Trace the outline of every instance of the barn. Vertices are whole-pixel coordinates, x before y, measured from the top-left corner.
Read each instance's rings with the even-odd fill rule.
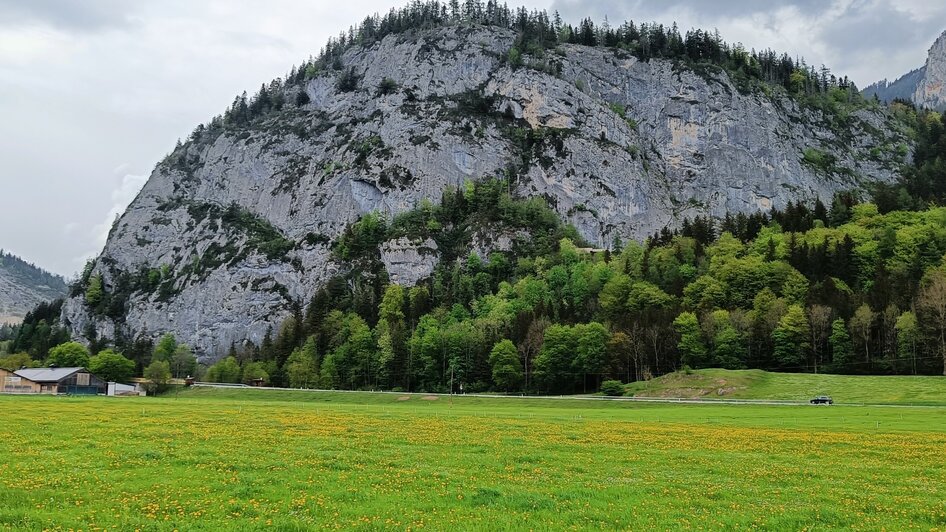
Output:
[[[3,392],[11,393],[69,394],[74,395],[94,395],[106,392],[106,383],[101,379],[90,373],[87,369],[80,367],[70,368],[46,368],[24,369],[13,372],[12,376],[5,378]],[[11,390],[7,390],[7,381],[11,382]]]
[[[16,375],[16,373],[0,368],[0,393],[15,394],[22,394],[41,393],[40,385]]]

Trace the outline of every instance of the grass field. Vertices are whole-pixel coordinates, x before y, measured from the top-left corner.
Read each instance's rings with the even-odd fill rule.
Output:
[[[759,370],[737,370],[707,369],[693,371],[689,373],[677,372],[649,381],[642,381],[628,385],[628,394],[640,397],[686,397],[787,400],[806,401],[818,395],[830,395],[837,403],[939,405],[946,406],[946,377],[938,376],[849,376],[843,375],[772,373]]]
[[[0,529],[165,530],[210,530],[348,528],[367,530],[727,529],[756,527],[775,529],[946,530],[946,408],[647,404],[570,400],[458,398],[411,395],[194,389],[174,397],[125,399],[0,396]]]

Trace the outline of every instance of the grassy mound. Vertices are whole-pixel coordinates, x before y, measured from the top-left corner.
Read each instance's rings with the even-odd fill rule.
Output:
[[[757,370],[736,370],[706,369],[689,372],[677,372],[648,381],[633,383],[627,386],[627,394],[638,397],[781,400],[805,401],[819,395],[829,395],[838,403],[941,405],[946,404],[946,377],[928,376],[859,376],[816,374],[776,373]]]

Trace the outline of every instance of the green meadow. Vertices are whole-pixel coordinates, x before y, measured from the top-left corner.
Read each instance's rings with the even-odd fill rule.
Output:
[[[134,399],[0,396],[0,530],[299,530],[322,529],[399,530],[727,529],[753,527],[784,530],[867,529],[946,530],[946,408],[877,406],[797,406],[645,403],[572,399],[489,398],[331,392],[195,389],[162,397]]]
[[[765,400],[805,401],[819,395],[829,395],[839,404],[946,405],[946,376],[860,376],[825,374],[775,373],[758,370],[739,370],[705,369],[670,374],[648,381],[641,381],[627,385],[628,394],[639,397],[698,397],[708,399],[742,399]]]

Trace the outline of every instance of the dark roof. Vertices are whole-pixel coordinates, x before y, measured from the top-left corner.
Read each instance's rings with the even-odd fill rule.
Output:
[[[74,367],[70,368],[46,368],[22,369],[13,373],[16,375],[34,382],[40,383],[59,382],[80,371],[85,371],[85,368],[79,367]]]

